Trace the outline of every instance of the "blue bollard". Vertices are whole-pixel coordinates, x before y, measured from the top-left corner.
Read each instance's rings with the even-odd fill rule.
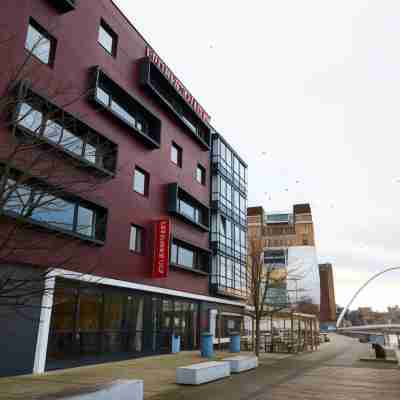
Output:
[[[173,334],[172,333],[171,342],[171,351],[174,355],[175,354],[180,352],[181,338],[180,336]]]
[[[239,353],[240,351],[240,333],[231,333],[230,342],[230,352],[233,353]]]
[[[205,332],[201,334],[201,356],[206,358],[210,358],[214,356],[213,343],[213,336],[210,332]]]

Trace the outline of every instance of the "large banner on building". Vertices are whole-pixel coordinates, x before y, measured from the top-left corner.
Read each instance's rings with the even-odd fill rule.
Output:
[[[154,231],[154,252],[153,263],[152,278],[167,278],[169,271],[169,259],[170,241],[171,225],[169,219],[163,219],[155,222]]]

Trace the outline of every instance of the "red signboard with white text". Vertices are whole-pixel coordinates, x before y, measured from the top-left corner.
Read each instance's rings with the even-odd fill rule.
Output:
[[[146,49],[146,55],[149,59],[158,69],[165,77],[170,83],[175,90],[181,97],[192,109],[204,122],[208,124],[210,122],[211,118],[207,112],[204,109],[186,88],[183,84],[174,74],[152,48],[148,47]]]
[[[156,221],[154,227],[154,254],[153,265],[152,278],[167,278],[169,271],[169,259],[170,243],[171,225],[169,219],[161,219],[163,220]]]

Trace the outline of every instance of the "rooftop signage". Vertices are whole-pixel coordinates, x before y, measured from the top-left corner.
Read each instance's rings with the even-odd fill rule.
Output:
[[[203,121],[208,124],[210,122],[211,118],[203,108],[185,87],[182,83],[174,74],[153,49],[147,46],[146,51],[146,55],[149,59],[151,63],[155,65],[159,71],[160,71],[173,87],[180,96]]]

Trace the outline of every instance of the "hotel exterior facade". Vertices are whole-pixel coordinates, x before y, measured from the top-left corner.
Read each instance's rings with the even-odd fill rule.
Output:
[[[44,255],[28,250],[2,259],[0,274],[17,280],[34,282],[36,295],[29,298],[29,309],[19,308],[20,313],[13,313],[14,303],[2,308],[8,312],[0,313],[0,325],[5,327],[0,339],[0,376],[41,372],[51,369],[169,352],[172,333],[180,336],[182,350],[198,349],[201,332],[208,331],[225,338],[231,330],[241,329],[246,296],[246,271],[244,267],[247,238],[246,215],[247,165],[212,127],[207,112],[126,18],[111,0],[99,0],[94,7],[91,1],[49,0],[3,0],[0,18],[2,45],[0,49],[1,60],[0,90],[15,100],[0,129],[2,160],[14,148],[33,140],[35,147],[31,151],[38,157],[44,150],[51,166],[61,166],[63,180],[57,180],[57,174],[30,168],[27,159],[18,160],[11,168],[2,168],[2,178],[7,196],[1,207],[2,227],[21,222],[19,238],[45,243],[49,251]],[[37,198],[50,198],[60,208],[32,205]],[[24,72],[10,89],[10,77],[22,68]],[[221,232],[218,220],[224,219],[231,229]],[[74,176],[74,183],[62,188],[65,177]]]

